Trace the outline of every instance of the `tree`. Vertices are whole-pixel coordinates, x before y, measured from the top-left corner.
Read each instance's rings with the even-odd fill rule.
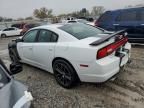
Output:
[[[0,16],[0,22],[4,21],[3,20],[3,17]]]
[[[88,10],[84,9],[86,10],[81,9],[83,10],[73,12],[66,15],[68,16],[75,17],[75,18],[79,18],[86,17],[90,15]]]
[[[91,13],[93,17],[94,16],[100,16],[105,10],[103,6],[94,6]]]
[[[33,13],[35,17],[41,19],[50,18],[54,15],[52,15],[53,10],[52,9],[48,9],[44,7],[43,7],[39,9],[35,9]]]
[[[17,21],[21,21],[25,19],[23,18],[17,18]]]

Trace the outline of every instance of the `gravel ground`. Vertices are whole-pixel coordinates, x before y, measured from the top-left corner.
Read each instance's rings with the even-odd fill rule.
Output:
[[[109,81],[103,84],[99,84],[81,83],[76,87],[72,89],[68,90],[61,87],[57,84],[53,76],[47,72],[44,71],[25,64],[23,65],[24,69],[23,72],[20,73],[15,76],[15,79],[19,80],[25,84],[29,87],[29,91],[31,91],[34,98],[33,104],[35,108],[144,108],[144,46],[135,45],[132,49],[132,62],[126,66],[124,68],[119,74],[117,78],[113,81]],[[0,56],[7,64],[10,63],[10,62],[7,51],[7,43],[11,40],[15,38],[16,37],[12,38],[0,39]]]

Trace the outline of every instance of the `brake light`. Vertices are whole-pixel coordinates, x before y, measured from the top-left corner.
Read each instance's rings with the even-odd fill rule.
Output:
[[[120,40],[105,47],[99,50],[97,54],[97,59],[100,59],[105,57],[111,54],[116,50],[119,48],[121,47],[119,46],[123,46],[126,42],[127,44],[128,38],[126,37]]]

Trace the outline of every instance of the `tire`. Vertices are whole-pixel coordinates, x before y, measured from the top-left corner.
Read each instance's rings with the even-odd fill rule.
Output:
[[[6,34],[2,34],[1,37],[1,38],[5,38],[6,36]]]
[[[69,89],[67,88],[71,88],[76,85],[77,80],[78,82],[78,77],[74,69],[69,63],[64,60],[58,59],[60,60],[56,60],[53,65],[53,69],[55,78],[58,84],[62,86],[63,87]]]
[[[13,51],[11,50],[9,50],[9,56],[12,62],[16,61],[15,60],[15,57]]]
[[[12,49],[9,49],[9,56],[12,62],[18,62],[18,60],[16,56],[16,55]]]

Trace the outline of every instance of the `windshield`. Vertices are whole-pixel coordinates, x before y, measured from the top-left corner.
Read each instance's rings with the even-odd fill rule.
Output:
[[[92,26],[80,23],[75,23],[71,24],[68,24],[61,27],[59,28],[62,30],[72,35],[78,39],[80,39],[78,40],[86,38],[91,37],[97,37],[97,34],[100,34],[105,33],[103,31]]]
[[[0,87],[1,89],[4,85],[5,84],[9,82],[9,78],[8,77],[4,71],[5,71],[1,65],[0,66]]]

